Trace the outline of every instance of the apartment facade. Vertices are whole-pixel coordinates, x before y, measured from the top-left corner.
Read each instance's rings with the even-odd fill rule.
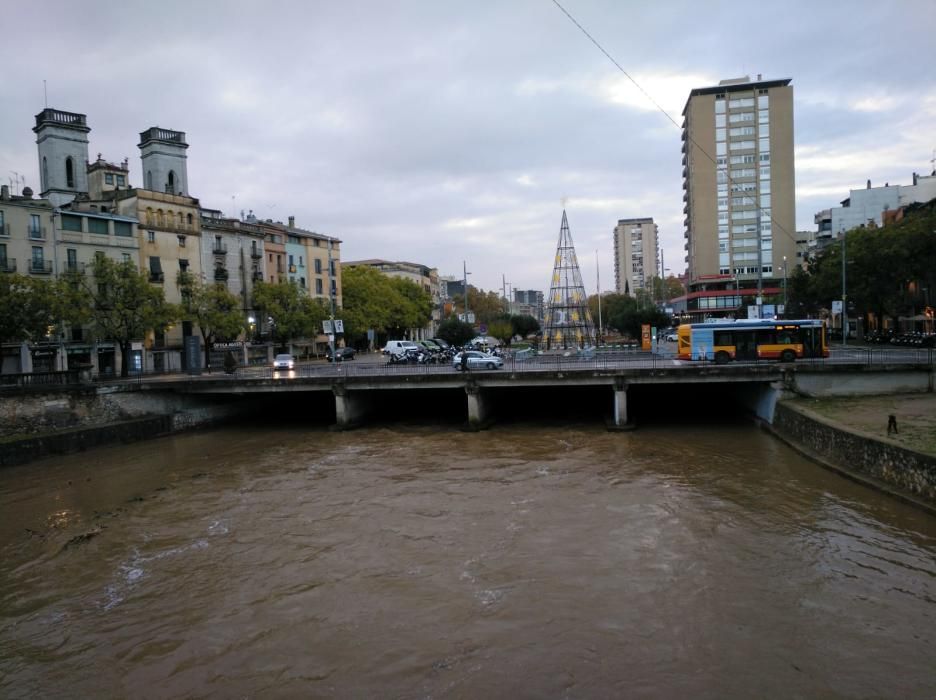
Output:
[[[659,276],[659,257],[658,228],[652,218],[630,218],[619,220],[613,232],[614,244],[615,289],[618,294],[634,294],[639,290],[652,290],[652,278]]]
[[[692,89],[683,112],[684,121],[682,134],[685,246],[689,281],[687,312],[694,317],[737,315],[747,314],[744,307],[758,304],[781,293],[783,259],[796,260],[793,94],[791,79],[753,80],[746,76],[738,79],[722,80],[719,85]]]

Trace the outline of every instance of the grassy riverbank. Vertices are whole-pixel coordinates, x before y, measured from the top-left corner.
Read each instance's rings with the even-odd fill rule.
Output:
[[[844,398],[796,399],[792,403],[802,406],[845,427],[859,431],[869,436],[894,442],[906,448],[936,456],[936,393]],[[888,415],[896,416],[899,433],[887,435]]]

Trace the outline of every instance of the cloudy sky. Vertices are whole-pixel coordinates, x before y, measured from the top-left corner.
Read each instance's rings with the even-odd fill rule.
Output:
[[[601,54],[551,0],[378,0],[227,2],[97,2],[17,2],[4,8],[0,124],[0,180],[6,184],[14,171],[39,190],[33,116],[44,107],[43,80],[47,80],[48,106],[88,114],[91,158],[131,159],[131,184],[141,184],[137,134],[154,124],[187,133],[190,192],[205,206],[280,220],[295,214],[299,226],[342,238],[342,259],[381,258],[421,262],[458,277],[466,260],[472,284],[499,291],[503,275],[514,288],[547,290],[564,200],[588,291],[596,289],[596,252],[603,291],[613,287],[612,230],[618,218],[652,216],[659,224],[667,269],[684,272],[680,131]],[[912,172],[930,172],[936,137],[936,6],[932,0],[881,2],[757,2],[740,11],[738,3],[611,0],[560,0],[563,5],[679,124],[689,89],[737,76],[792,77],[795,92],[797,228],[811,230],[815,211],[835,204],[867,181],[909,184]]]

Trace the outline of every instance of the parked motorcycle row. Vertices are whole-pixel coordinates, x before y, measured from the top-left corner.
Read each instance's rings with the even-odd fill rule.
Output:
[[[897,346],[916,348],[931,348],[936,347],[936,334],[933,333],[913,332],[902,333],[898,334],[891,331],[873,331],[865,336],[865,341],[872,344],[887,344]]]
[[[467,345],[463,348],[447,345],[443,346],[439,340],[432,341],[420,341],[412,344],[418,347],[409,347],[399,352],[385,352],[388,356],[388,365],[451,365],[456,355],[464,350],[478,350],[475,346]],[[498,355],[499,351],[495,348],[491,354]]]

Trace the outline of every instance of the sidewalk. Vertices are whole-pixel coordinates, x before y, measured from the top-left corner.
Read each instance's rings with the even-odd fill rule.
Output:
[[[809,399],[795,399],[790,402],[802,406],[841,425],[861,432],[872,437],[890,441],[912,450],[936,456],[936,393],[908,394],[847,398]],[[899,433],[887,435],[888,415],[895,415]]]

